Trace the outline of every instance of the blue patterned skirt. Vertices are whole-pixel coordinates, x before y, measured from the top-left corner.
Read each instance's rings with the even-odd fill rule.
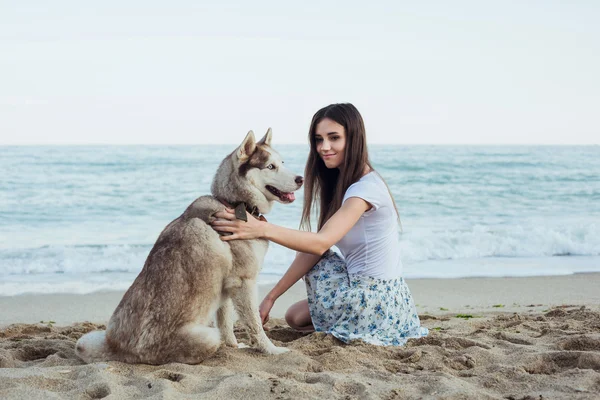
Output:
[[[316,331],[329,333],[347,343],[352,340],[359,339],[371,344],[400,346],[405,344],[408,338],[416,338],[427,336],[429,330],[421,326],[411,294],[403,278],[380,279],[357,274],[347,274],[345,260],[330,249],[305,276],[310,314]]]

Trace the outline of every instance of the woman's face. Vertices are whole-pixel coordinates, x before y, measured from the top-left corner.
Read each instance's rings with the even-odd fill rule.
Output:
[[[316,150],[319,155],[323,160],[327,168],[339,168],[344,160],[346,137],[346,133],[344,127],[331,119],[325,118],[318,123],[315,130]]]

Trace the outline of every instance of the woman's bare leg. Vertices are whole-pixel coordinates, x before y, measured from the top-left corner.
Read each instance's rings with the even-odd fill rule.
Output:
[[[302,332],[314,332],[314,327],[312,323],[307,300],[303,300],[296,303],[289,307],[286,313],[285,318],[289,326],[295,330]]]

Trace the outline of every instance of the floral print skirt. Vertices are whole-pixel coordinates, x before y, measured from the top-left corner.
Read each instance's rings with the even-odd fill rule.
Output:
[[[347,343],[356,339],[375,345],[389,345],[400,346],[405,344],[408,338],[416,338],[427,336],[429,330],[421,326],[410,291],[402,277],[391,279],[380,279],[357,274],[348,274],[345,262],[342,257],[329,249],[319,261],[305,276],[309,308],[312,321],[316,331],[329,333]]]

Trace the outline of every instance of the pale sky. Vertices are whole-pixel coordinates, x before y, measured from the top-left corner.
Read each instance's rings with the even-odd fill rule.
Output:
[[[250,128],[260,135],[272,126],[275,143],[305,143],[310,119],[319,108],[334,102],[352,102],[363,113],[369,143],[443,144],[600,144],[600,2],[596,1],[365,1],[212,1],[17,1],[0,0],[0,144],[176,144],[239,143]]]

